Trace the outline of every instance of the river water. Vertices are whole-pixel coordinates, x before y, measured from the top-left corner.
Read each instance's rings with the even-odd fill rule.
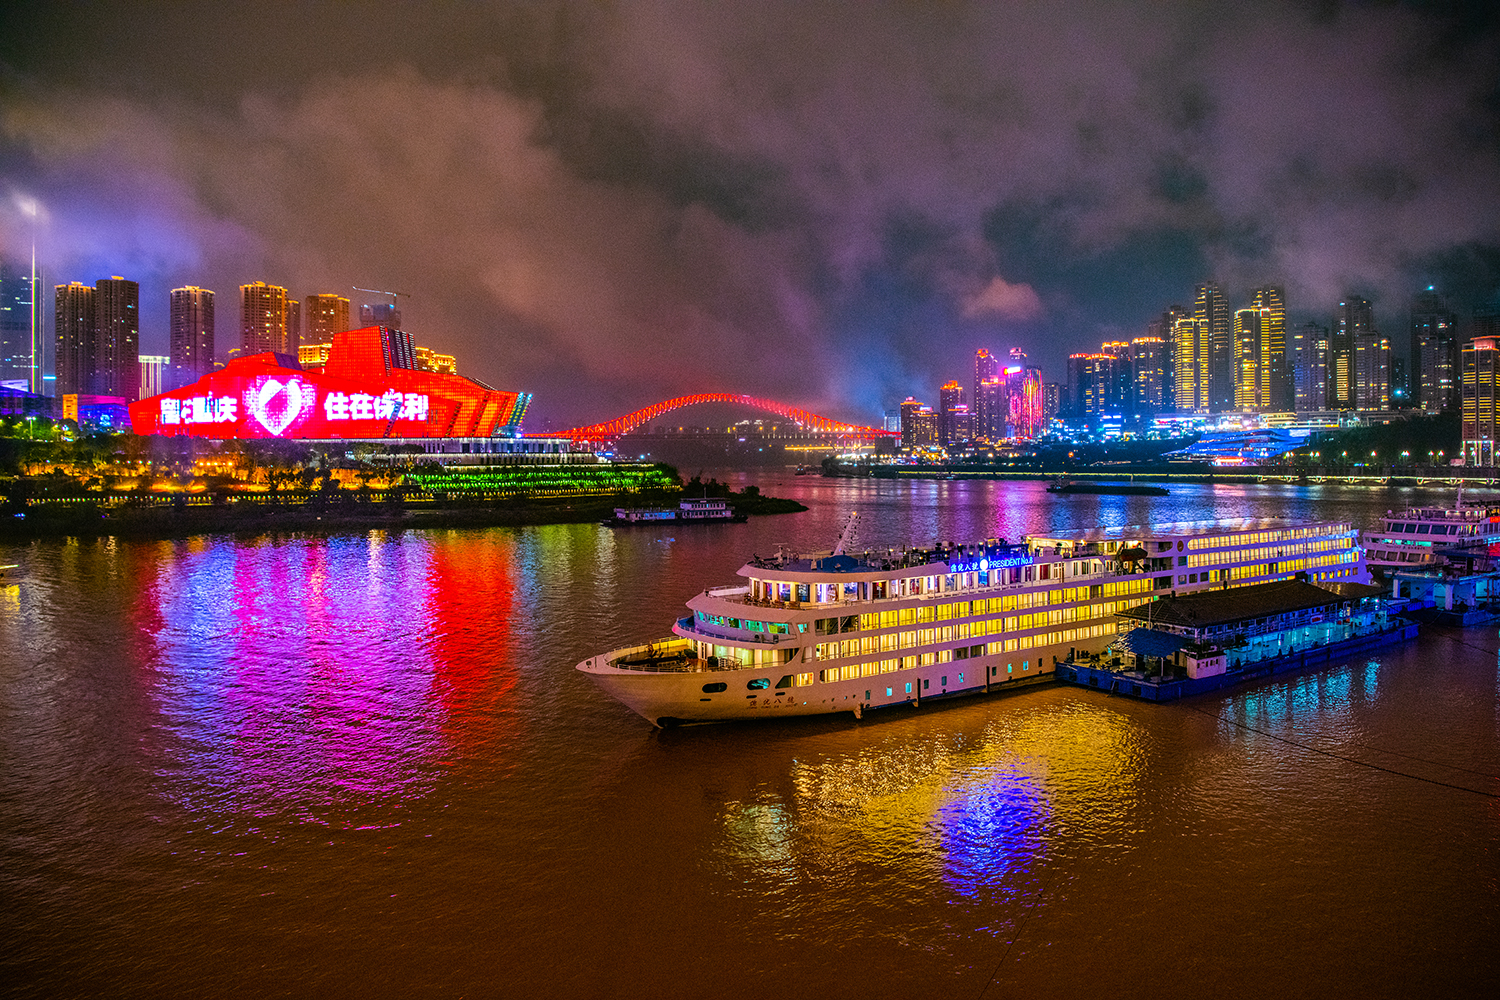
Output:
[[[749,554],[829,547],[849,509],[862,511],[861,548],[969,540],[1086,526],[1239,516],[1342,517],[1364,526],[1386,509],[1448,494],[1270,486],[1176,486],[1170,498],[1048,497],[1040,483],[835,481],[773,473],[739,478],[812,509],[737,526],[614,530],[589,525],[146,542],[61,540],[0,548],[0,562],[24,559],[26,579],[0,592],[0,975],[15,996],[1067,997],[1071,996],[1500,996],[1500,727],[1496,629],[1428,630],[1418,643],[1176,706],[1155,706],[1059,687],[870,714],[659,731],[604,696],[572,665],[607,648],[661,636],[692,593],[727,582]]]

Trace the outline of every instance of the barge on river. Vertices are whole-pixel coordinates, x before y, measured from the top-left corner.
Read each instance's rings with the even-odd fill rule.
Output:
[[[688,601],[689,614],[675,622],[672,636],[599,654],[577,665],[608,693],[657,726],[753,718],[851,712],[1014,688],[1052,676],[1054,663],[1080,651],[1101,651],[1116,638],[1118,613],[1159,596],[1290,579],[1301,572],[1314,581],[1369,583],[1356,531],[1346,522],[1295,522],[1279,519],[1243,519],[1101,529],[1027,538],[1017,545],[993,538],[982,543],[880,553],[852,553],[854,515],[833,552],[804,555],[784,550],[771,558],[754,558],[738,571],[745,584],[708,589]]]
[[[1231,686],[1294,669],[1344,661],[1348,656],[1416,638],[1418,625],[1393,614],[1378,587],[1352,583],[1313,584],[1301,578],[1255,585],[1236,591],[1215,591],[1160,600],[1123,612],[1121,634],[1101,653],[1077,653],[1057,666],[1057,677],[1063,682],[1162,703]]]

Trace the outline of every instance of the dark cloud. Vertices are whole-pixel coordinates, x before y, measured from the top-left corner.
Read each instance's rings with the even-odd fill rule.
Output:
[[[166,289],[186,281],[218,288],[227,347],[237,284],[258,278],[287,284],[299,295],[361,284],[412,291],[406,325],[486,381],[537,391],[537,412],[564,422],[595,419],[681,391],[733,390],[763,394],[858,419],[966,371],[974,346],[1027,348],[1056,378],[1065,354],[1135,330],[1205,277],[1218,277],[1235,296],[1265,281],[1286,284],[1293,313],[1324,315],[1347,289],[1370,289],[1393,327],[1412,285],[1451,277],[1457,294],[1488,299],[1500,235],[1495,22],[1480,6],[1115,4],[785,3],[740,6],[656,2],[303,7],[208,4],[190,18],[152,15],[135,6],[33,5],[3,14],[0,159],[8,192],[36,195],[49,213],[42,240],[57,280],[127,273],[143,281],[147,346],[164,346]],[[0,212],[9,246],[26,239],[24,222],[10,207]]]

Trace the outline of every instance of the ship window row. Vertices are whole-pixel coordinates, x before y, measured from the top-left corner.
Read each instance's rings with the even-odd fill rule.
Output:
[[[1348,532],[1348,525],[1340,523],[1315,527],[1237,533],[1215,537],[1204,537],[1189,539],[1188,548],[1193,550],[1226,547],[1238,547],[1334,536]]]
[[[1095,576],[1105,572],[1106,564],[1093,558],[1058,562],[1047,562],[954,573],[871,581],[845,581],[830,583],[797,583],[751,578],[749,599],[752,603],[781,605],[822,604],[931,596],[999,586],[1019,586],[1032,583]]]
[[[694,643],[698,657],[721,669],[748,669],[779,666],[789,662],[797,653],[796,648],[770,647],[747,649],[736,646],[728,646],[700,640]]]
[[[726,628],[743,629],[747,631],[770,634],[804,634],[807,629],[806,623],[791,624],[738,618],[730,616],[710,614],[698,610],[695,614],[696,619],[700,622]]]
[[[1099,560],[1085,559],[959,573],[872,581],[846,581],[823,584],[795,583],[752,578],[750,582],[750,602],[760,604],[824,604],[924,597],[999,586],[1018,586],[1030,583],[1086,577],[1102,573],[1106,567]],[[1185,558],[1200,560],[1191,564],[1242,562],[1257,556],[1244,550],[1255,545],[1282,545],[1296,540],[1293,554],[1348,546],[1322,529],[1288,529],[1189,540],[1189,549],[1225,549]]]
[[[827,683],[850,680],[940,663],[945,663],[987,655],[999,655],[1040,647],[1061,645],[1116,634],[1116,623],[1110,622],[1031,636],[1025,636],[959,648],[964,655],[959,655],[960,650],[943,650],[930,653],[914,654],[826,668],[817,672],[818,680]]]
[[[1439,534],[1447,535],[1456,534],[1476,534],[1477,528],[1473,525],[1450,525],[1401,522],[1391,524],[1390,531],[1394,533]]]
[[[1296,546],[1289,550],[1284,548],[1279,550],[1260,549],[1249,551],[1227,549],[1202,553],[1178,558],[1179,566],[1199,567],[1244,562],[1251,560],[1267,558],[1274,554],[1287,554],[1298,555],[1309,552],[1326,551],[1334,549],[1348,550],[1347,544],[1331,540],[1322,540],[1308,544]]]
[[[999,616],[969,623],[935,628],[888,632],[847,639],[818,643],[809,648],[808,660],[829,660],[871,655],[1020,631],[1024,631],[1108,617],[1140,602],[1135,600],[1123,600],[1003,617]]]
[[[1154,588],[1150,577],[1134,577],[1105,584],[1028,591],[989,598],[866,613],[858,615],[819,619],[814,624],[815,634],[828,635],[856,631],[867,631],[1007,613],[1058,604],[1074,604],[1146,593]]]

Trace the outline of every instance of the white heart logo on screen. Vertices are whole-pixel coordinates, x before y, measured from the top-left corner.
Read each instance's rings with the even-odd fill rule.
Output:
[[[247,394],[246,403],[252,414],[271,435],[278,437],[286,431],[301,413],[305,405],[304,393],[300,383],[291,379],[284,383],[274,379],[269,379]]]

